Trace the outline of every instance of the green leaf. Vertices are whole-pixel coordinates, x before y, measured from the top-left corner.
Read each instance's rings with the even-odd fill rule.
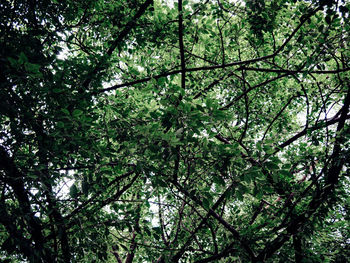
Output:
[[[166,182],[163,180],[159,178],[157,178],[156,177],[155,182],[157,186],[166,187],[168,186]]]
[[[70,112],[66,109],[64,108],[60,110],[66,115],[70,115]]]
[[[209,210],[210,206],[210,203],[208,199],[207,198],[203,198],[202,201],[203,207],[208,210]]]
[[[279,179],[279,174],[277,173],[272,173],[271,175],[274,182],[277,183],[278,183]]]
[[[279,167],[276,163],[272,162],[268,162],[266,163],[265,164],[265,165],[268,169],[273,171],[274,170],[278,170],[279,168]]]
[[[17,60],[11,57],[7,57],[8,61],[9,61],[11,66],[16,68],[18,65],[19,64]]]
[[[60,121],[58,122],[57,123],[57,127],[62,128],[64,128],[64,123]]]
[[[152,235],[151,232],[147,226],[144,228],[144,230],[148,237],[149,236],[150,237]]]
[[[55,88],[51,90],[55,93],[61,93],[63,90],[59,88]]]
[[[243,195],[240,191],[236,191],[235,193],[237,198],[239,199],[237,200],[243,201]]]
[[[152,230],[154,234],[161,235],[162,233],[161,227],[157,226],[158,227],[153,227]]]
[[[89,184],[88,182],[84,180],[82,183],[82,191],[85,196],[88,196],[89,190]]]
[[[24,63],[28,62],[28,57],[23,53],[25,52],[20,52],[18,63],[19,61],[19,64],[26,64]]]
[[[178,10],[178,1],[144,0],[120,1],[38,1],[34,9],[30,1],[1,1],[0,96],[0,247],[0,261],[53,262],[111,262],[116,251],[124,261],[132,254],[134,262],[170,261],[177,258],[185,262],[249,262],[260,257],[265,262],[289,262],[295,260],[295,250],[300,250],[308,262],[345,262],[348,257],[350,185],[348,176],[350,136],[348,120],[340,121],[349,114],[347,90],[349,86],[349,1],[300,1],[228,0],[214,1],[184,0],[182,10]],[[215,201],[215,211],[220,218],[207,215]],[[246,242],[243,246],[235,236],[234,228]],[[221,219],[230,224],[231,229],[223,227]],[[305,175],[311,179],[301,182],[298,178]],[[288,239],[288,231],[294,234]]]
[[[280,173],[281,174],[287,178],[290,178],[291,177],[291,173],[287,170],[281,170],[279,171]]]
[[[26,70],[29,72],[34,73],[40,73],[39,70],[41,66],[37,64],[34,64],[27,62],[24,65]]]
[[[215,183],[219,185],[224,186],[225,184],[225,183],[224,179],[220,176],[214,175],[213,178],[214,183]]]
[[[70,195],[72,198],[76,198],[78,195],[78,189],[76,185],[74,183],[70,188]]]
[[[82,116],[83,111],[79,109],[75,109],[72,114],[74,118],[78,118],[81,114]]]

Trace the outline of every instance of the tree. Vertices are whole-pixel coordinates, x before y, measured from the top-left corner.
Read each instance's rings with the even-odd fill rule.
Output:
[[[0,3],[1,138],[0,143],[0,259],[4,262],[319,262],[346,262],[350,260],[349,205],[349,155],[350,54],[348,45],[350,28],[348,1],[293,1],[289,0],[199,1],[132,0],[128,1],[91,1],[5,0]]]

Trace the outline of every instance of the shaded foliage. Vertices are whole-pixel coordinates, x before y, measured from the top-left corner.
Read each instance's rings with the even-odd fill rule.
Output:
[[[350,260],[349,249],[349,141],[350,70],[349,63],[349,1],[290,1],[286,0],[208,1],[153,1],[149,0],[115,1],[66,1],[6,0],[0,3],[0,215],[0,260],[4,262],[329,262],[346,262]]]

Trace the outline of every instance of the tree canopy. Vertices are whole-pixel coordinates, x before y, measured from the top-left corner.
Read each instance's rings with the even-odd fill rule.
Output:
[[[197,262],[350,262],[350,151],[350,98],[349,1],[235,0],[153,0],[3,0],[0,4],[0,223],[0,262]]]

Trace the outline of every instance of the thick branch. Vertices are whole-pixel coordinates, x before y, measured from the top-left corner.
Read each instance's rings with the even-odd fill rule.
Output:
[[[227,257],[235,250],[234,246],[235,242],[232,242],[224,248],[221,252],[207,258],[196,261],[194,262],[197,263],[205,263],[215,261],[216,263],[218,259],[219,260],[225,257]]]
[[[32,257],[36,255],[34,250],[31,246],[31,244],[30,240],[26,239],[24,233],[21,232],[18,228],[18,226],[16,226],[15,221],[9,214],[6,210],[5,205],[3,202],[0,205],[0,224],[2,224],[6,229],[9,235],[9,238],[12,238],[18,245],[19,251],[25,256],[29,258]],[[2,249],[5,249],[2,243]]]
[[[307,134],[308,132],[318,130],[337,123],[340,122],[341,118],[337,118],[321,123],[320,123],[312,127],[305,129],[292,137],[283,143],[276,147],[274,154],[291,144],[298,139],[303,136]],[[347,115],[344,117],[346,121],[346,119],[350,119],[350,115]]]
[[[289,222],[286,226],[287,233],[284,233],[276,237],[273,241],[266,245],[262,252],[256,257],[256,262],[262,261],[272,256],[285,242],[289,240],[291,235],[295,234],[302,229],[302,227],[306,224],[308,220],[317,210],[320,206],[322,204],[329,200],[329,196],[333,193],[336,185],[339,179],[339,175],[341,171],[342,167],[344,163],[344,158],[341,158],[341,145],[344,139],[343,137],[338,135],[335,140],[334,146],[333,153],[331,157],[331,164],[329,168],[325,173],[325,185],[322,191],[316,192],[313,198],[310,202],[305,212],[296,217],[295,219]],[[338,122],[337,131],[338,134],[343,130],[345,123],[346,119],[348,119],[348,115],[350,103],[350,87],[344,100],[344,104],[342,108],[342,112],[340,118],[336,121]]]
[[[15,194],[23,214],[27,216],[28,227],[33,239],[35,243],[36,250],[48,261],[52,260],[50,253],[44,248],[45,240],[42,231],[42,226],[39,219],[35,216],[32,210],[30,201],[23,180],[24,176],[21,172],[16,166],[12,158],[10,158],[6,150],[2,147],[0,147],[0,168],[4,170],[7,175],[4,180],[7,184],[11,186]]]

